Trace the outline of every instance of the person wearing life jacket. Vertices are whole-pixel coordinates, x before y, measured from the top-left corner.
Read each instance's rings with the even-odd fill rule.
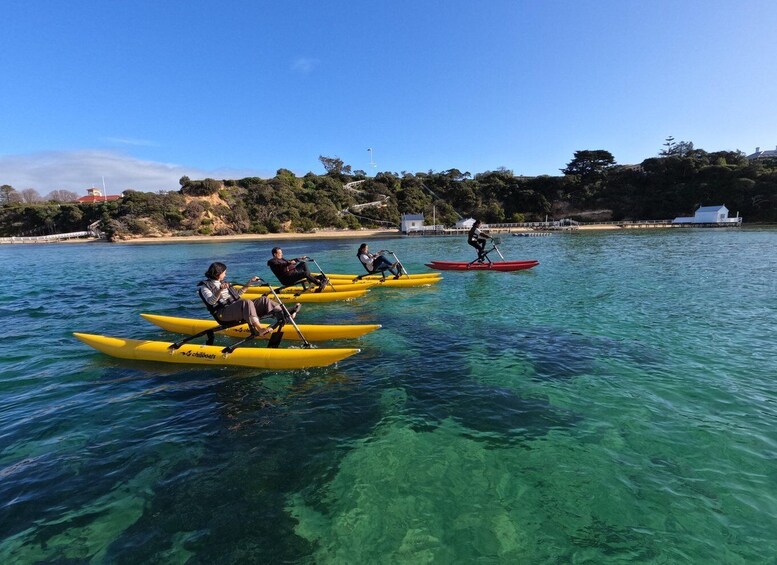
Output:
[[[246,321],[253,335],[264,336],[274,331],[269,327],[261,327],[259,318],[272,315],[278,320],[284,319],[283,308],[276,302],[264,296],[251,300],[240,298],[244,291],[250,284],[259,281],[259,277],[254,277],[241,289],[236,289],[225,280],[227,268],[225,264],[220,262],[213,262],[205,273],[206,279],[198,283],[200,297],[216,320],[221,323]],[[296,304],[289,312],[294,319],[300,308],[300,304]]]
[[[271,252],[273,257],[267,262],[267,264],[283,286],[293,285],[301,281],[304,283],[311,283],[317,286],[316,292],[321,292],[327,286],[328,281],[324,275],[314,276],[310,271],[305,261],[309,257],[301,257],[289,260],[283,258],[283,250],[279,247],[274,247]]]
[[[374,254],[369,252],[368,243],[362,243],[358,249],[357,256],[360,261],[369,273],[381,274],[387,270],[393,274],[395,279],[400,279],[399,262],[392,262],[382,255],[383,251]]]
[[[487,240],[490,239],[490,235],[480,229],[481,221],[477,219],[473,224],[468,233],[467,243],[476,249],[478,253],[477,262],[483,262],[484,252]]]

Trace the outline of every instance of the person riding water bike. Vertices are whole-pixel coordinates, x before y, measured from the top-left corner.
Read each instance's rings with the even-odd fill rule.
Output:
[[[289,286],[302,282],[304,287],[307,282],[317,286],[316,292],[322,292],[329,282],[324,275],[314,276],[310,271],[305,261],[308,257],[299,257],[291,260],[283,259],[283,251],[279,246],[272,249],[272,257],[267,264],[283,286]]]
[[[246,322],[254,335],[265,336],[274,330],[270,327],[261,327],[260,318],[271,315],[280,320],[284,318],[283,309],[278,303],[264,296],[252,300],[240,298],[245,289],[251,284],[260,281],[259,277],[253,277],[242,289],[236,289],[225,280],[227,268],[225,264],[220,262],[213,262],[205,273],[206,279],[199,283],[199,295],[213,316],[219,323]],[[301,306],[297,304],[289,312],[294,318]]]
[[[395,279],[401,278],[401,266],[399,262],[392,262],[382,255],[383,250],[375,254],[369,253],[368,244],[362,243],[357,252],[357,256],[365,268],[370,273],[381,274],[386,270],[392,273]]]
[[[477,219],[473,224],[468,233],[467,243],[476,249],[478,253],[477,261],[482,263],[484,261],[485,253],[484,254],[486,243],[491,237],[488,233],[480,229],[481,221]]]

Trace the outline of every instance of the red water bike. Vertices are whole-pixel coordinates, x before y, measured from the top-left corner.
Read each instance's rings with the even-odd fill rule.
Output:
[[[530,269],[540,264],[538,260],[511,261],[506,261],[498,247],[501,242],[500,238],[490,237],[492,247],[484,252],[481,257],[470,262],[456,261],[432,261],[425,265],[435,270],[474,271],[501,271],[506,272]],[[496,250],[502,261],[492,261],[488,255]]]

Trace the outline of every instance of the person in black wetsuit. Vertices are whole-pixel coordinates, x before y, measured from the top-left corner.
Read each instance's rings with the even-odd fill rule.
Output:
[[[488,233],[480,230],[481,221],[476,219],[468,233],[467,243],[476,249],[478,253],[477,262],[483,262],[485,246],[487,241],[490,237]]]
[[[259,277],[254,277],[241,289],[236,289],[225,280],[227,268],[224,263],[214,262],[209,267],[205,274],[206,279],[199,283],[199,295],[204,302],[215,319],[221,323],[244,321],[248,323],[252,333],[259,336],[263,336],[274,331],[269,327],[261,327],[259,318],[272,315],[280,321],[284,316],[283,309],[278,303],[264,296],[251,300],[240,298],[244,291],[250,284],[259,281]],[[294,318],[301,307],[297,304],[289,312]]]
[[[314,276],[310,271],[305,260],[308,257],[301,257],[290,260],[283,259],[283,250],[279,247],[273,247],[272,252],[273,257],[267,263],[267,264],[283,286],[287,286],[295,284],[302,281],[303,285],[308,282],[318,286],[316,292],[321,292],[329,282],[324,275]]]

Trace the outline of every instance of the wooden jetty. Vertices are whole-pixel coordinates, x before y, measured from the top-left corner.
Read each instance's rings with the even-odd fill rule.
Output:
[[[732,228],[741,227],[742,222],[720,223],[675,223],[671,220],[631,220],[608,222],[579,222],[572,220],[561,220],[552,222],[510,223],[490,224],[485,229],[490,233],[503,235],[508,234],[526,236],[535,236],[548,235],[559,232],[575,232],[583,230],[657,229],[694,228]],[[405,235],[412,236],[466,236],[469,230],[468,228],[443,228],[439,226],[429,226],[425,228],[410,230]]]

